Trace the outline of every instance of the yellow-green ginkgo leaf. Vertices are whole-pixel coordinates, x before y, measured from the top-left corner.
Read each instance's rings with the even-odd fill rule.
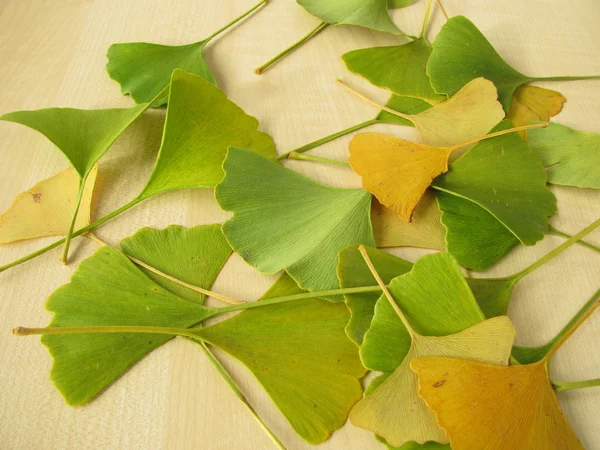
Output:
[[[343,332],[350,315],[344,303],[333,303],[318,299],[303,299],[248,310],[220,323],[197,331],[197,335],[207,342],[220,348],[239,360],[254,374],[282,413],[301,437],[312,444],[323,442],[337,429],[345,424],[350,408],[361,398],[362,390],[359,380],[366,372],[358,356],[358,348]],[[298,288],[288,275],[284,274],[263,298],[270,298],[274,295],[294,293]]]
[[[557,400],[554,387],[549,377],[548,362],[565,341],[590,317],[600,304],[596,293],[592,306],[575,320],[569,323],[565,332],[546,349],[543,358],[531,364],[502,366],[450,357],[427,357],[414,360],[410,366],[418,375],[419,393],[436,416],[438,424],[447,432],[453,450],[468,450],[481,447],[481,443],[485,443],[485,448],[492,450],[519,449],[544,450],[548,449],[565,450],[583,449],[582,445],[566,419]],[[587,384],[593,386],[597,381]]]
[[[80,181],[75,169],[71,167],[53,176],[38,183],[28,190],[18,195],[9,209],[0,216],[0,244],[46,236],[66,235],[69,229],[77,196]],[[81,204],[75,224],[76,228],[82,228],[90,223],[92,195],[98,170],[97,164],[92,170],[87,178],[82,197]]]
[[[416,114],[404,114],[381,105],[377,104],[340,81],[342,85],[363,99],[387,112],[410,121],[420,132],[423,142],[428,145],[441,147],[455,145],[486,134],[504,118],[505,114],[497,98],[497,90],[492,82],[483,78],[477,78],[470,81],[450,98]]]
[[[385,439],[391,446],[399,446],[409,442],[421,444],[431,441],[442,443],[448,442],[445,432],[436,423],[434,414],[418,396],[418,377],[410,368],[411,361],[422,356],[437,355],[456,356],[466,359],[502,365],[507,365],[515,334],[515,330],[510,320],[504,316],[483,321],[457,333],[445,336],[425,336],[416,332],[382,281],[378,280],[385,296],[398,315],[411,338],[409,349],[401,364],[380,384],[374,390],[355,405],[350,414],[350,420],[357,426],[368,429]],[[423,287],[414,285],[417,295]],[[426,302],[426,298],[420,298],[421,302]]]
[[[371,217],[377,247],[383,248],[388,247],[418,247],[444,251],[446,247],[445,240],[446,231],[441,222],[441,213],[436,203],[436,195],[434,191],[428,189],[415,209],[410,223],[403,220],[394,212],[380,203],[377,199],[373,198]]]

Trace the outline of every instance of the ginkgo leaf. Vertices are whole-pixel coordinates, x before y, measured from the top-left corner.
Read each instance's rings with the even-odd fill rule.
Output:
[[[376,292],[373,293],[344,294],[344,299],[351,314],[346,330],[347,335],[358,345],[362,344],[364,335],[371,325],[375,306],[381,294]],[[376,281],[364,261],[358,250],[358,245],[352,245],[339,252],[337,271],[340,287],[345,288],[376,285]],[[384,283],[388,283],[394,278],[411,270],[413,264],[376,248],[366,247],[365,248],[372,262]]]
[[[388,8],[390,9],[403,8],[408,6],[412,4],[413,0],[388,0]]]
[[[464,358],[498,364],[507,364],[515,333],[514,327],[506,316],[482,321],[483,316],[456,264],[448,254],[435,254],[421,258],[413,267],[412,271],[392,280],[389,292],[381,279],[377,280],[385,295],[379,302],[386,301],[404,328],[400,335],[387,334],[388,338],[397,338],[397,345],[393,346],[394,359],[401,361],[390,375],[373,390],[354,406],[350,414],[350,420],[357,426],[371,430],[383,438],[392,446],[398,446],[411,441],[421,444],[430,441],[447,443],[445,433],[436,424],[433,414],[417,395],[417,376],[408,368],[412,360],[424,355],[460,355]],[[366,352],[371,352],[372,359],[377,367],[388,365],[388,360],[381,357],[383,348],[368,346],[370,329],[361,347],[361,357],[366,366],[370,368],[370,363],[365,361]],[[414,321],[422,322],[432,336],[421,335],[413,325]],[[463,329],[453,334],[444,335],[443,330],[453,327]],[[379,301],[373,323],[378,320]],[[440,275],[439,283],[432,280],[432,276]],[[462,306],[467,314],[456,314]]]
[[[210,225],[187,228],[176,225],[172,225],[164,229],[143,228],[130,237],[124,239],[119,243],[124,253],[141,261],[160,271],[186,283],[201,287],[210,288],[232,251],[223,234],[220,225]],[[178,284],[144,268],[141,268],[149,277],[162,287],[181,298],[192,302],[203,303],[205,299],[205,295]]]
[[[28,190],[18,195],[9,209],[0,216],[0,244],[46,236],[67,235],[71,221],[80,181],[75,169],[71,167],[53,176],[38,183]],[[78,215],[75,224],[76,228],[81,228],[89,224],[90,220],[92,196],[98,169],[95,165],[87,178]]]
[[[245,149],[231,148],[224,163],[225,177],[215,190],[216,199],[224,210],[233,212],[234,216],[223,226],[224,234],[234,250],[251,265],[264,273],[274,274],[284,268],[301,288],[311,291],[318,291],[337,288],[336,268],[338,251],[352,244],[361,243],[374,246],[374,239],[370,219],[371,194],[361,189],[342,189],[325,186]]]
[[[528,135],[528,142],[531,148],[538,154],[547,170],[548,182],[553,184],[589,188],[600,189],[600,134],[578,131],[563,125],[553,123],[548,126],[544,133],[532,132]]]
[[[497,91],[492,82],[482,78],[476,78],[468,83],[452,97],[417,114],[405,114],[392,110],[386,111],[412,122],[419,131],[425,144],[439,147],[455,145],[486,134],[505,117],[502,107],[497,100]],[[340,80],[339,81],[343,86],[363,99],[385,110],[385,108],[354,90]]]
[[[431,44],[423,37],[422,37],[409,43],[395,46],[377,47],[355,50],[345,54],[341,57],[349,70],[365,78],[373,84],[388,89],[398,96],[404,96],[420,98],[430,103],[438,103],[443,101],[448,97],[436,93],[431,86],[425,68],[432,49]]]
[[[441,213],[436,203],[436,194],[428,189],[415,209],[410,224],[401,219],[391,210],[382,205],[374,198],[372,205],[371,218],[377,247],[414,247],[427,248],[442,251],[446,249],[445,238],[446,232],[441,221]]]
[[[228,99],[222,91],[212,84],[200,77],[180,70],[174,70],[170,85],[169,103],[161,146],[154,169],[139,198],[147,198],[161,192],[187,188],[213,187],[223,179],[222,163],[225,158],[228,147],[239,146],[246,148],[268,157],[274,156],[276,152],[273,141],[268,134],[258,131],[258,121]]]
[[[517,126],[527,125],[533,122],[540,121],[546,122],[561,112],[566,99],[563,95],[556,91],[551,90],[531,85],[521,85],[514,93],[510,109],[507,115],[507,119]],[[526,139],[527,131],[521,131],[520,135]]]
[[[315,299],[304,299],[245,311],[230,319],[197,331],[198,337],[220,348],[239,360],[253,373],[282,413],[301,437],[312,444],[323,442],[337,429],[345,424],[350,409],[363,394],[359,379],[366,373],[360,362],[357,348],[343,332],[350,315],[344,304]],[[284,274],[264,298],[268,298],[275,293],[290,292],[289,278]],[[282,288],[276,287],[279,282],[284,283]]]
[[[531,364],[505,367],[460,359],[444,357],[427,357],[414,360],[410,366],[418,375],[419,393],[436,415],[437,422],[447,433],[453,450],[478,448],[481,442],[485,442],[488,449],[523,448],[544,450],[548,448],[565,449],[584,449],[565,418],[556,397],[553,385],[549,378],[548,361],[566,341],[593,313],[600,305],[598,291],[582,310],[561,332],[558,339],[552,341],[541,359]]]
[[[413,211],[430,185],[433,179],[448,169],[448,158],[454,149],[450,147],[434,147],[409,141],[391,136],[370,132],[357,134],[350,143],[350,154],[349,161],[352,167],[362,178],[363,187],[376,196],[383,205],[391,209],[405,221],[410,222]]]
[[[426,69],[435,92],[451,96],[471,80],[478,77],[483,77],[493,82],[497,86],[499,99],[503,106],[505,111],[509,112],[513,95],[518,87],[526,83],[536,81],[553,81],[587,79],[598,78],[598,76],[570,77],[531,77],[518,72],[506,63],[484,36],[470,20],[463,16],[455,16],[447,20],[433,43],[433,50],[427,64]]]
[[[411,368],[419,374],[419,392],[432,410],[436,412],[438,422],[447,432],[454,450],[478,448],[484,442],[487,449],[525,448],[535,450],[544,450],[551,448],[569,450],[584,449],[563,414],[551,384],[545,362],[528,365],[499,366],[461,359],[438,357],[429,357],[412,361]]]
[[[548,217],[556,213],[556,199],[546,185],[546,175],[540,160],[521,138],[513,133],[509,133],[480,142],[451,164],[450,170],[433,181],[432,186],[437,189],[473,202],[490,213],[525,245],[532,245],[543,238],[548,226]],[[509,121],[503,121],[493,131],[509,129],[511,125]]]
[[[169,84],[173,70],[180,69],[199,76],[212,83],[216,83],[210,68],[203,58],[203,51],[206,45],[215,37],[266,3],[267,0],[262,0],[247,12],[209,36],[205,39],[195,43],[178,46],[169,46],[143,42],[121,43],[112,44],[109,48],[107,54],[108,61],[106,67],[109,76],[121,85],[121,94],[129,94],[136,103],[150,102],[158,93]],[[154,102],[152,106],[159,106],[166,103],[168,99],[164,98],[160,101]]]
[[[340,24],[354,25],[380,31],[396,34],[404,34],[394,23],[391,18],[388,11],[388,0],[297,0],[297,3],[314,16],[319,18],[325,22],[331,24],[342,25]]]
[[[441,222],[446,230],[445,238],[446,242],[446,249],[459,263],[463,267],[474,270],[483,270],[495,263],[519,243],[519,239],[489,212],[472,201],[444,192],[438,192],[437,201],[441,214]],[[419,212],[420,204],[415,211]]]
[[[114,248],[102,247],[91,257],[82,262],[73,275],[70,282],[55,291],[47,300],[46,309],[55,314],[49,327],[144,325],[187,328],[202,321],[212,313],[211,309],[176,297],[149,278],[124,255]],[[54,360],[51,375],[51,379],[70,405],[83,405],[90,401],[124,373],[130,367],[147,354],[169,340],[173,336],[124,333],[115,334],[47,335],[42,337],[43,344],[47,346]]]

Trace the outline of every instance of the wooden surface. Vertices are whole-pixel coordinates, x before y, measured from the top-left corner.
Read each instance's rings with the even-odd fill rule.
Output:
[[[9,332],[15,325],[44,326],[50,319],[43,307],[45,297],[67,281],[78,263],[96,249],[95,243],[80,237],[72,243],[75,262],[67,267],[59,263],[57,250],[0,275],[0,449],[269,449],[272,445],[201,352],[184,340],[174,340],[145,358],[88,407],[69,408],[48,379],[52,359],[37,338],[15,338]],[[111,43],[136,40],[178,45],[199,40],[253,5],[256,0],[0,0],[0,112],[56,106],[99,108],[132,105],[105,72],[105,52]],[[335,85],[335,77],[342,77],[382,101],[389,95],[347,72],[339,56],[352,49],[401,43],[403,39],[354,27],[331,27],[259,78],[252,70],[319,23],[291,0],[272,0],[265,8],[206,47],[206,56],[220,85],[233,100],[260,120],[262,129],[272,134],[281,153],[374,116],[377,111]],[[556,0],[446,0],[447,12],[469,16],[507,60],[520,71],[532,75],[600,74],[600,4],[595,0],[560,1]],[[555,334],[600,285],[600,255],[577,245],[517,285],[509,312],[518,330],[518,344],[539,345]],[[102,161],[93,214],[99,218],[134,196],[147,177],[160,142],[163,112],[153,110],[125,132]],[[15,195],[67,166],[66,159],[39,134],[14,124],[0,122],[0,210],[7,209]],[[113,244],[144,226],[162,227],[174,223],[190,226],[224,221],[229,217],[215,203],[211,189],[169,193],[150,200],[96,231],[100,237]],[[551,366],[553,379],[572,381],[600,376],[600,314],[596,314],[556,355]],[[545,84],[562,92],[569,100],[556,121],[582,130],[600,132],[600,81]],[[600,388],[558,394],[562,407],[586,449],[600,449]],[[262,417],[290,449],[305,449],[309,446],[298,438],[250,373],[238,363],[218,353]],[[559,199],[559,212],[551,224],[572,234],[600,216],[600,191],[553,188]],[[215,291],[248,300],[258,297],[274,279],[260,275],[234,254],[215,284]],[[514,273],[563,241],[559,238],[548,237],[533,248],[518,248],[488,273],[497,276]],[[360,180],[346,169],[295,161],[287,165],[334,186],[359,186]],[[370,433],[348,425],[319,448],[358,450],[382,448]],[[393,13],[401,29],[417,34],[426,2],[419,0],[413,6]],[[0,265],[52,242],[52,238],[5,246],[0,249]],[[320,147],[314,154],[346,160],[348,137]],[[380,126],[376,130],[417,140],[414,129]],[[399,249],[393,252],[412,261],[425,252],[412,249]],[[433,39],[444,19],[436,10],[430,34]],[[600,245],[599,232],[589,238]]]

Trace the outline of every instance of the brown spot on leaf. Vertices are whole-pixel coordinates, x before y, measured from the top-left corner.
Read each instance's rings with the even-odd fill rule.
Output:
[[[40,203],[41,199],[42,193],[32,193],[32,197],[35,203]]]
[[[441,380],[439,381],[434,384],[433,383],[433,387],[441,387],[444,383],[445,385],[446,380]]]

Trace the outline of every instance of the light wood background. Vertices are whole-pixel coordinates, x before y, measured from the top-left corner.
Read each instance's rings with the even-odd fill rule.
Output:
[[[0,449],[269,449],[272,444],[195,345],[176,339],[145,358],[88,407],[69,408],[48,379],[52,360],[37,338],[14,338],[9,331],[16,325],[45,326],[50,316],[43,308],[45,297],[67,281],[79,262],[93,252],[97,245],[81,237],[71,247],[76,261],[64,268],[57,250],[0,275]],[[105,52],[111,43],[133,41],[182,44],[199,40],[253,5],[257,0],[0,0],[0,112],[56,106],[87,108],[126,107],[133,103],[105,73]],[[262,129],[272,134],[281,153],[374,116],[377,111],[349,94],[333,82],[340,76],[382,101],[389,95],[347,72],[339,56],[352,49],[401,43],[403,39],[354,27],[331,27],[259,78],[252,70],[319,23],[291,0],[272,0],[266,7],[206,47],[206,56],[220,85],[233,100],[260,120]],[[600,4],[595,0],[556,1],[552,0],[445,0],[450,15],[464,14],[473,20],[510,64],[528,75],[600,74]],[[577,245],[517,285],[509,313],[518,330],[518,344],[539,345],[555,334],[600,285],[600,255]],[[102,161],[94,207],[94,217],[101,217],[134,196],[145,181],[159,145],[163,112],[151,111],[125,132]],[[0,210],[7,209],[15,195],[67,166],[65,158],[40,135],[21,126],[0,122]],[[100,237],[114,244],[143,226],[163,227],[173,223],[190,226],[224,221],[229,217],[216,204],[211,190],[173,192],[150,200],[96,231]],[[556,355],[551,366],[553,379],[572,381],[600,376],[600,314],[596,314]],[[569,99],[556,121],[582,130],[600,132],[600,81],[547,84]],[[562,407],[586,448],[600,449],[600,388],[558,394]],[[218,353],[262,417],[290,449],[310,448],[298,438],[250,373],[238,363]],[[600,191],[553,188],[559,199],[559,212],[552,225],[571,234],[600,216]],[[260,275],[234,254],[215,284],[214,290],[247,300],[257,298],[274,279]],[[559,244],[562,239],[549,236],[533,248],[518,248],[487,274],[495,276],[514,273]],[[288,166],[335,186],[359,186],[360,180],[347,169],[293,161]],[[348,425],[320,448],[359,450],[381,448],[370,433]],[[393,13],[401,29],[417,34],[422,18],[425,0],[417,0],[413,6]],[[52,238],[1,247],[0,265],[51,242]],[[348,137],[320,147],[314,154],[346,160]],[[379,131],[417,140],[414,129],[378,126]],[[424,251],[400,248],[394,253],[414,261]],[[443,15],[434,11],[431,39],[443,24]],[[589,238],[600,245],[600,232]]]

